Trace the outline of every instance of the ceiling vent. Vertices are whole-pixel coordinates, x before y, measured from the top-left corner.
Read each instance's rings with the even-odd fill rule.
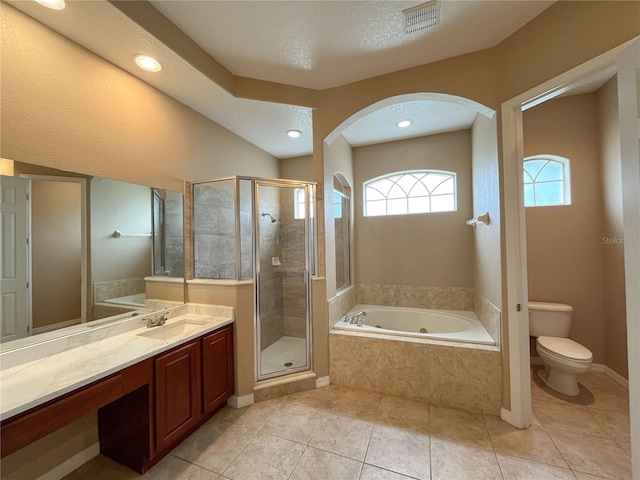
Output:
[[[438,0],[434,0],[429,2],[403,10],[403,13],[405,17],[405,33],[411,33],[434,26],[439,22],[439,4]]]

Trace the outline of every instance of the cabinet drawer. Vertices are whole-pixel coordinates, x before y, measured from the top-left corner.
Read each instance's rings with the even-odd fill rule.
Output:
[[[122,396],[122,374],[120,373],[102,380],[43,405],[16,417],[9,419],[2,423],[1,448],[2,458],[65,425],[70,423],[106,405]]]

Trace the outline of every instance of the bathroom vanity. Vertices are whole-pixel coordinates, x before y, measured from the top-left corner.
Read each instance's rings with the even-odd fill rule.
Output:
[[[28,357],[28,352],[15,352],[13,358],[8,357],[0,377],[1,453],[4,457],[93,411],[98,410],[98,427],[101,453],[141,473],[145,472],[222,407],[234,392],[233,308],[217,307],[216,315],[207,315],[209,306],[202,306],[203,312],[196,314],[194,305],[185,305],[167,311],[168,320],[165,325],[149,328],[137,317],[107,328],[110,332],[88,329],[83,338],[65,338],[66,347],[46,345],[27,347],[41,350],[51,348],[59,350],[48,356],[46,351],[33,360],[25,362],[15,356]]]

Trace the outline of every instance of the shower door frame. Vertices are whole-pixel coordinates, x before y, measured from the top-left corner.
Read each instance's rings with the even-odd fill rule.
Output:
[[[314,265],[316,257],[313,252],[314,248],[311,219],[315,217],[314,206],[316,183],[296,180],[256,178],[243,177],[252,180],[252,227],[254,293],[254,350],[255,354],[254,369],[254,378],[256,382],[312,370],[313,355],[312,348],[311,279],[315,270]],[[306,196],[305,209],[305,258],[304,275],[306,300],[305,305],[305,320],[306,366],[288,369],[262,375],[260,308],[260,275],[261,271],[259,246],[260,198],[259,188],[263,186],[270,187],[304,188]]]

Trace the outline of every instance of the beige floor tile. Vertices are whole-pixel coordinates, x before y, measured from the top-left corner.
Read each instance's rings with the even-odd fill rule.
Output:
[[[63,477],[63,480],[84,480],[88,479],[95,480],[131,480],[141,478],[140,474],[102,455],[98,455],[69,474]]]
[[[615,436],[614,435],[614,440],[622,449],[627,455],[631,456],[631,442],[630,435],[628,434],[620,434]]]
[[[367,392],[345,387],[341,387],[340,399],[330,405],[330,410],[334,413],[350,416],[364,420],[375,421],[378,415],[378,409],[382,395]]]
[[[377,422],[389,426],[404,428],[423,433],[429,434],[429,405],[422,402],[394,397],[387,396],[383,396],[380,401],[377,416]]]
[[[592,371],[585,374],[579,376],[579,380],[582,384],[590,389],[606,389],[617,388],[622,387],[618,383],[606,374],[605,373],[593,372]]]
[[[325,415],[324,411],[313,408],[303,404],[289,403],[285,403],[276,410],[261,430],[262,432],[274,435],[306,445],[317,428],[321,420]]]
[[[630,434],[630,418],[628,414],[619,412],[615,412],[592,408],[588,408],[589,411],[593,418],[612,436],[623,434]]]
[[[589,410],[580,406],[561,404],[552,402],[532,401],[532,407],[537,417],[543,426],[587,435],[591,435],[608,438],[608,434],[590,413]]]
[[[440,439],[431,438],[431,466],[432,480],[447,480],[451,479],[462,480],[467,479],[471,480],[490,479],[502,480],[502,474],[496,456],[493,452]]]
[[[631,475],[631,464],[630,457],[612,440],[597,437],[589,436],[553,429],[547,429],[552,438],[573,470],[613,479],[620,480],[629,479]]]
[[[592,390],[594,399],[592,403],[588,405],[589,407],[614,412],[629,414],[629,392],[619,385],[616,384],[610,387],[593,387]]]
[[[300,459],[306,446],[284,439],[259,432],[243,450],[230,466],[222,474],[232,480],[282,480],[289,476]]]
[[[535,412],[532,411],[531,416],[531,424],[534,425],[538,425],[538,426],[542,425],[540,421],[536,415]]]
[[[574,472],[575,477],[576,476],[577,480],[609,480],[602,477],[588,474],[581,472]]]
[[[146,480],[218,480],[220,476],[210,471],[192,464],[184,460],[178,458],[172,455],[168,455],[143,476],[140,478]]]
[[[372,465],[364,464],[362,468],[361,474],[358,480],[412,480],[410,477],[377,467]]]
[[[575,480],[575,477],[571,469],[558,467],[504,455],[497,454],[497,458],[505,480]]]
[[[344,457],[328,452],[310,447],[307,447],[288,480],[326,480],[330,479],[351,480],[358,480],[361,471],[362,463],[355,460]]]
[[[345,387],[331,385],[326,387],[296,393],[289,396],[287,402],[304,404],[316,408],[324,410],[330,410],[333,404],[340,399]]]
[[[232,408],[227,409],[221,418],[226,421],[235,423],[249,427],[258,430],[266,423],[273,414],[284,402],[285,398],[278,398],[256,403],[250,406],[236,409]]]
[[[489,450],[492,450],[491,440],[482,415],[442,406],[431,405],[430,409],[431,425],[430,430],[432,439],[438,438],[447,440]]]
[[[377,466],[401,474],[420,479],[430,480],[430,443],[429,436],[403,429],[375,424],[365,459],[365,463]]]
[[[373,423],[346,416],[331,413],[327,413],[322,419],[317,429],[309,441],[309,446],[347,457],[359,461],[363,461],[365,455],[373,427]]]
[[[567,468],[568,466],[548,434],[543,427],[533,425],[526,429],[518,429],[504,422],[497,417],[486,416],[484,417],[495,452],[503,454],[531,460],[560,467]]]
[[[223,473],[226,468],[230,465],[257,433],[255,429],[217,419],[211,419],[172,451],[173,455],[219,474]]]

